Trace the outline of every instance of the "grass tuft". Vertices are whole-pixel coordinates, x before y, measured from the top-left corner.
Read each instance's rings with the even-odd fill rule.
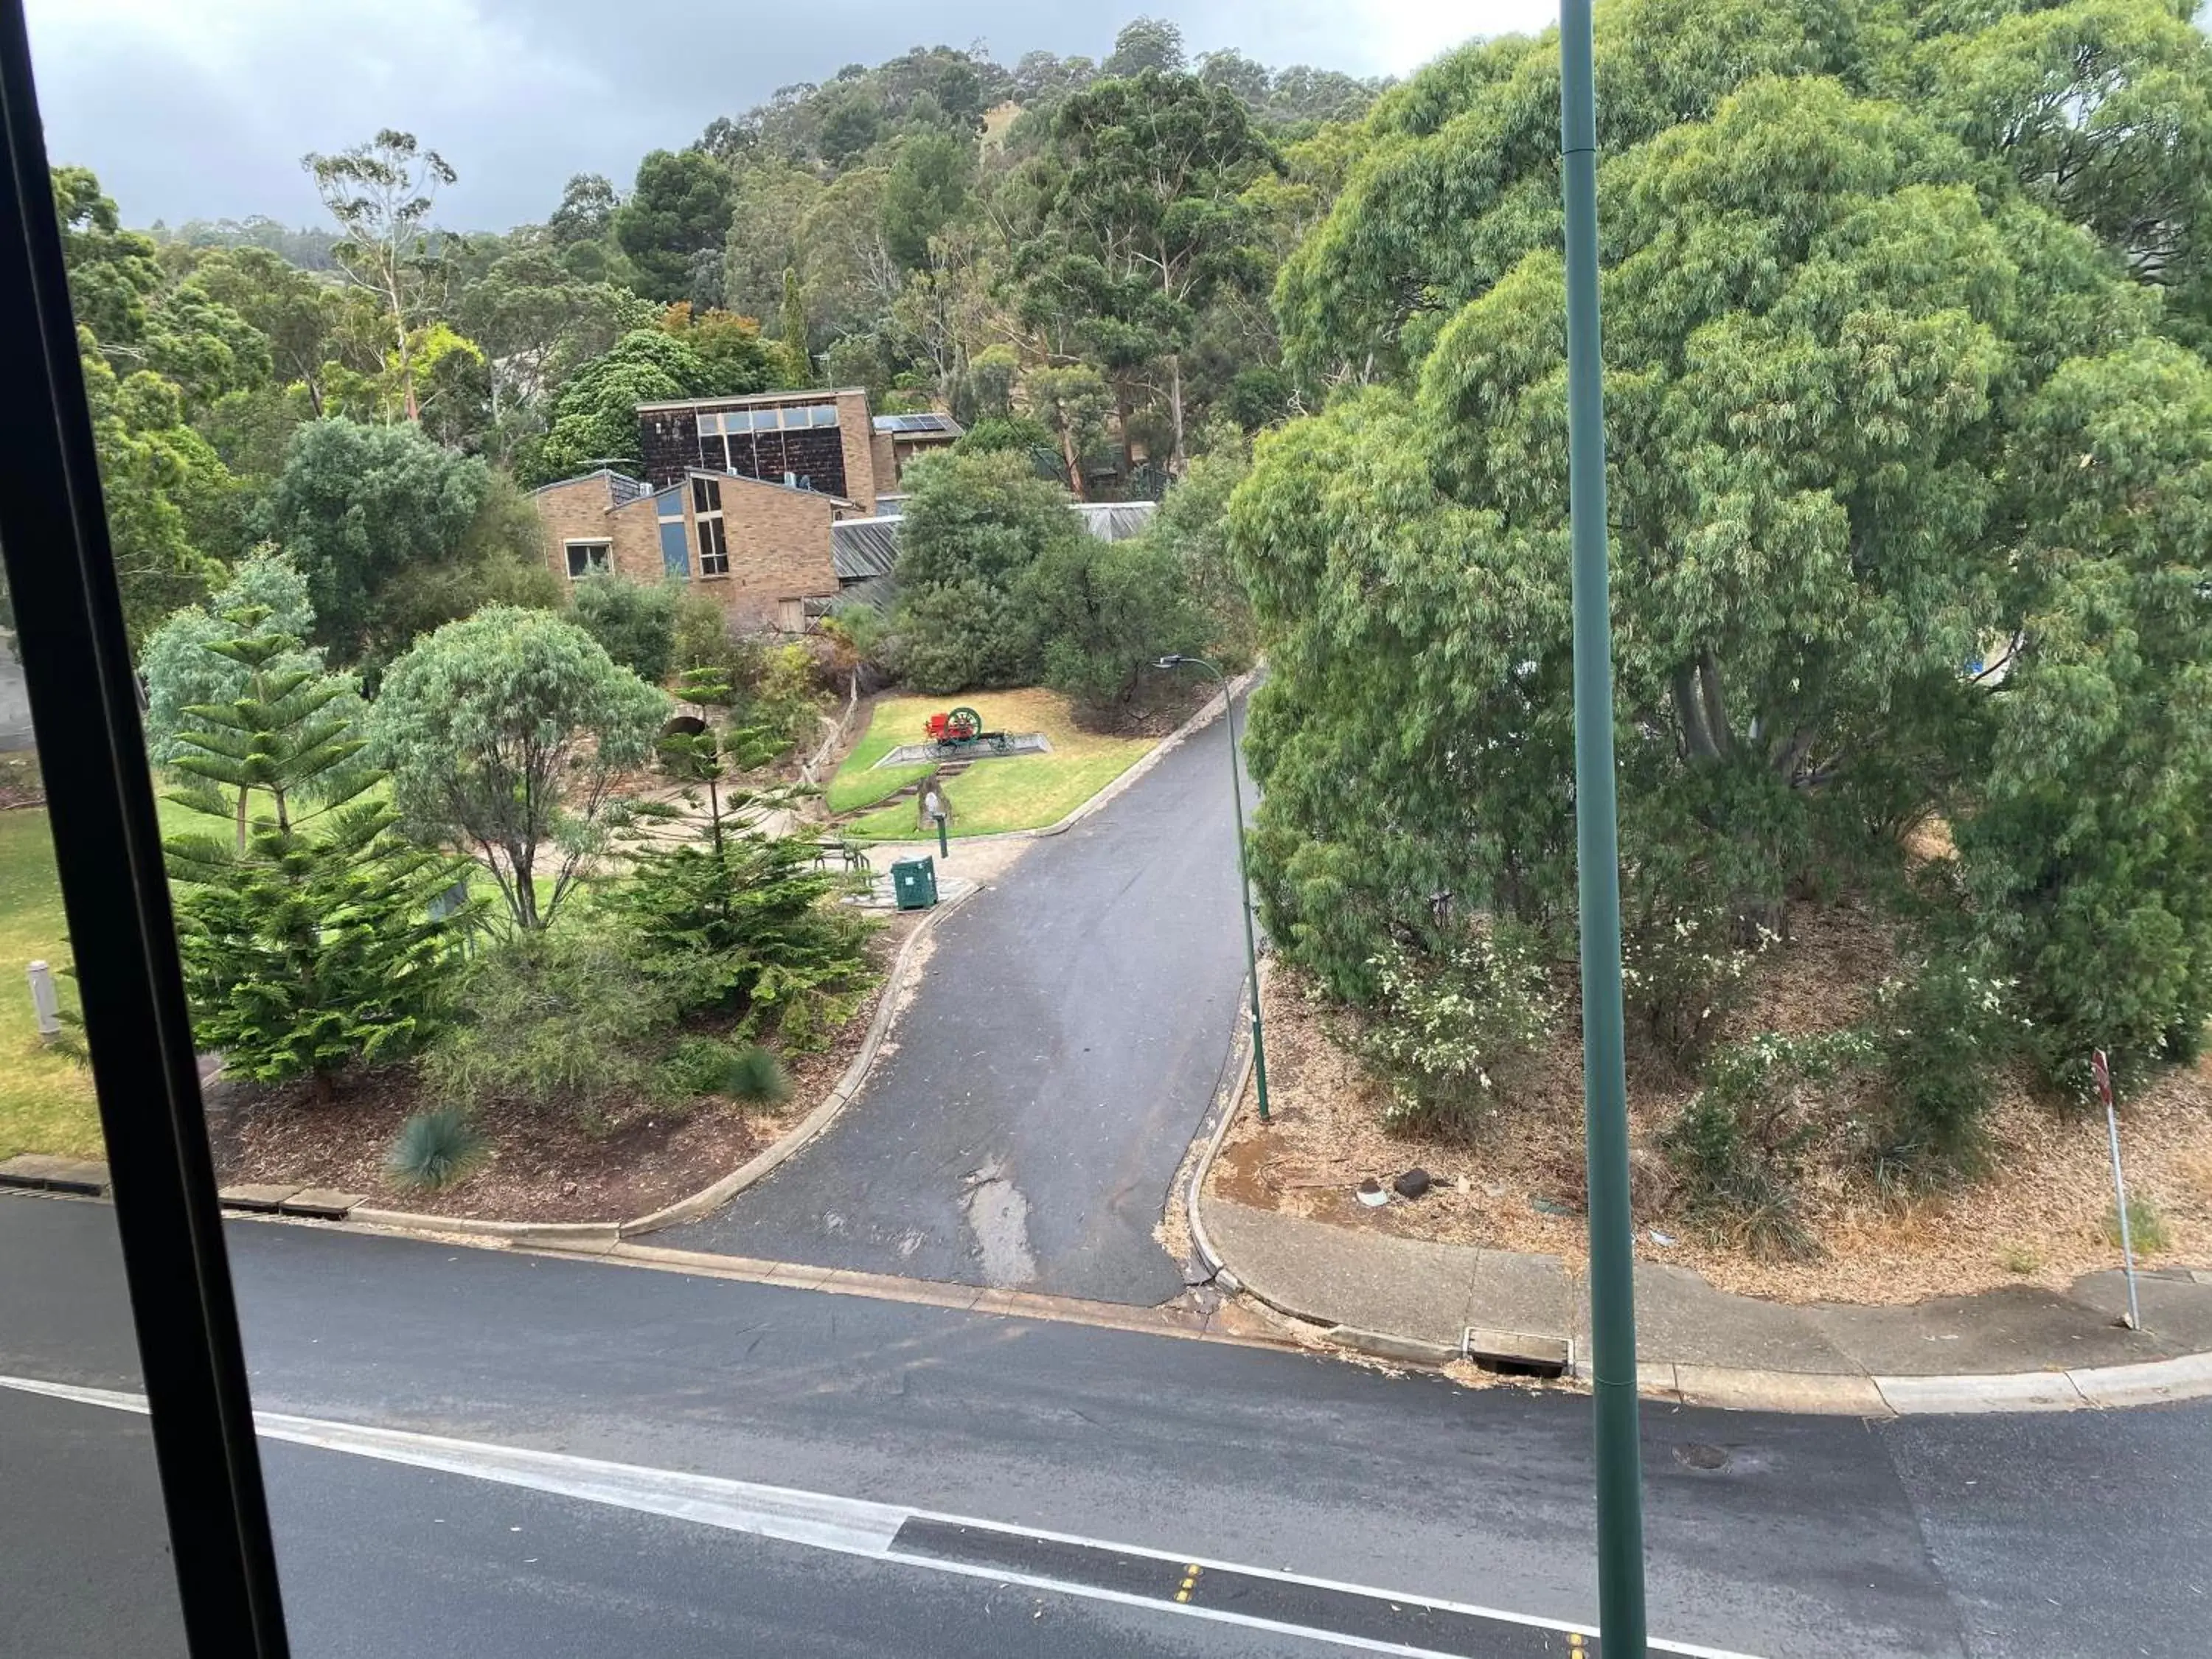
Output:
[[[730,1060],[722,1078],[723,1091],[738,1101],[754,1105],[774,1105],[787,1100],[792,1092],[791,1079],[780,1059],[766,1048],[753,1045],[736,1053]]]
[[[484,1138],[465,1110],[456,1106],[421,1110],[409,1117],[387,1156],[386,1164],[396,1182],[406,1188],[435,1192],[454,1186],[475,1173],[489,1156]]]
[[[2169,1246],[2169,1235],[2164,1218],[2154,1202],[2144,1196],[2130,1195],[2127,1211],[2130,1237],[2134,1252],[2139,1255],[2160,1253]],[[2116,1249],[2121,1247],[2122,1238],[2117,1203],[2107,1205],[2103,1223],[2106,1241]]]

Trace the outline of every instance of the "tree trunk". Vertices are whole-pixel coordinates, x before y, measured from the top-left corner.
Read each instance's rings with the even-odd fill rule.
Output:
[[[1068,471],[1070,490],[1077,501],[1088,500],[1079,454],[1074,443],[1072,422],[1064,419],[1060,423],[1061,444],[1064,458]]]
[[[236,824],[236,850],[242,858],[246,849],[248,826],[248,797],[251,791],[242,786],[239,788]]]
[[[1169,470],[1171,477],[1179,479],[1183,476],[1185,440],[1184,406],[1179,351],[1170,355],[1171,376],[1170,401],[1173,441]]]

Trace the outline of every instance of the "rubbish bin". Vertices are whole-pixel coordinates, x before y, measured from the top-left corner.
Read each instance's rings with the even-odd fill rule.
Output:
[[[890,871],[896,908],[902,911],[932,908],[939,902],[933,857],[894,861]]]

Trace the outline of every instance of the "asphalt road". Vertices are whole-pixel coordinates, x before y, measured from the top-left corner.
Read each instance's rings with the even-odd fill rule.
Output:
[[[240,1222],[228,1230],[261,1408],[868,1500],[1573,1621],[1594,1611],[1586,1401],[1566,1395],[1459,1388],[1302,1356],[292,1226]],[[1649,1408],[1644,1423],[1654,1634],[1770,1656],[1969,1655],[1979,1659],[2202,1654],[2212,1597],[2212,1409],[1892,1423]],[[823,1654],[1215,1655],[1285,1651],[1284,1638],[982,1579],[963,1579],[563,1497],[280,1443],[265,1450],[288,1603],[302,1655]],[[15,1519],[0,1522],[0,1653],[163,1652],[158,1643],[70,1644],[70,1586],[159,1560],[138,1419],[0,1390],[0,1465]],[[0,1375],[128,1388],[134,1370],[107,1211],[97,1206],[0,1196]],[[155,1620],[161,1598],[151,1590],[115,1605]]]
[[[1171,1177],[1219,1082],[1241,1000],[1244,962],[1224,734],[1218,722],[1198,732],[1118,799],[1065,835],[1040,841],[1000,878],[938,922],[928,969],[862,1093],[820,1139],[713,1217],[657,1236],[671,1246],[1151,1305],[1182,1291],[1182,1268],[1153,1238]]]

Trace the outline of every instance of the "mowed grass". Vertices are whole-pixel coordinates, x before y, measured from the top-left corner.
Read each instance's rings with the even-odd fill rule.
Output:
[[[833,812],[854,811],[925,774],[927,764],[872,770],[874,762],[901,744],[922,741],[927,715],[965,704],[981,714],[987,730],[1044,733],[1052,745],[1051,753],[979,760],[967,772],[947,781],[945,791],[951,809],[951,834],[957,837],[1042,827],[1056,822],[1111,781],[1155,745],[1154,738],[1113,737],[1080,730],[1074,723],[1066,699],[1042,688],[959,696],[886,697],[876,703],[867,732],[831,782],[827,799]],[[860,841],[915,839],[917,805],[909,797],[863,814],[844,825],[845,833]]]
[[[44,959],[54,969],[64,1008],[75,1007],[74,988],[62,969],[71,959],[47,812],[42,806],[0,811],[0,1159],[27,1152],[100,1158],[105,1146],[89,1073],[70,1056],[47,1049],[39,1039],[27,975],[28,963]],[[228,836],[233,824],[159,799],[160,825],[165,836],[198,833]]]

